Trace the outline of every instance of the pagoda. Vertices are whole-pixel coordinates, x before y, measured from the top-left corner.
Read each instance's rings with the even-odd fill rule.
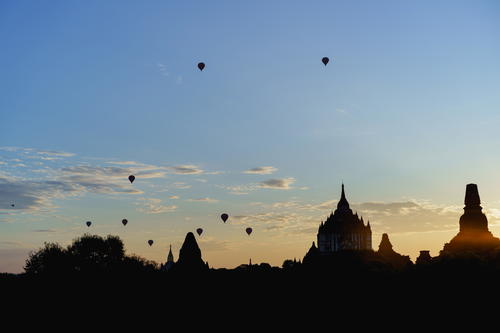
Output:
[[[441,255],[451,254],[459,252],[469,251],[480,252],[489,251],[500,246],[500,240],[492,235],[488,228],[488,219],[482,211],[481,203],[477,185],[475,184],[468,184],[466,187],[464,214],[460,218],[459,224],[460,228],[459,232],[450,242],[445,244],[443,250],[441,251]]]
[[[369,222],[365,225],[362,217],[358,217],[358,213],[353,213],[346,198],[344,184],[342,184],[341,197],[337,205],[337,209],[329,215],[325,222],[321,222],[317,235],[318,251],[321,255],[346,250],[372,250],[372,234]]]

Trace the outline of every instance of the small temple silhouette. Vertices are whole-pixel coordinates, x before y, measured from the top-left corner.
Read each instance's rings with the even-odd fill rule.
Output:
[[[177,262],[173,264],[171,269],[174,271],[198,271],[196,272],[207,271],[209,268],[208,263],[205,263],[202,258],[201,251],[192,232],[188,232],[186,236],[183,244],[179,252],[179,257]],[[171,252],[170,250],[168,257],[166,265],[171,258],[173,263],[173,256],[170,258]]]
[[[353,213],[346,198],[344,184],[342,184],[341,197],[337,205],[337,209],[329,215],[325,222],[321,222],[317,236],[318,248],[319,254],[328,254],[334,252],[345,250],[372,250],[372,233],[369,221],[366,226],[362,217],[358,217],[357,213]],[[312,247],[315,247],[314,242]]]
[[[409,256],[402,255],[394,251],[393,247],[390,241],[387,233],[383,233],[381,241],[377,253],[383,261],[390,264],[396,268],[403,268],[408,267],[412,265],[412,263]]]
[[[167,256],[167,259],[166,263],[161,266],[161,270],[165,271],[169,271],[174,265],[175,264],[174,259],[172,252],[172,248],[170,244],[169,252]]]
[[[432,258],[429,250],[421,250],[419,255],[416,260],[416,264],[419,265],[426,265],[431,263],[432,262]]]
[[[475,184],[468,184],[466,187],[464,214],[460,217],[459,224],[460,227],[459,232],[450,242],[445,244],[443,249],[439,255],[455,254],[466,251],[483,252],[492,250],[500,247],[500,240],[492,235],[488,228],[488,219],[482,211],[481,203],[477,185]]]

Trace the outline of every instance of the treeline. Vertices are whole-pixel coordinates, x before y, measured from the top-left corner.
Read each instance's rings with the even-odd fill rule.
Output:
[[[196,284],[205,283],[218,283],[222,285],[239,281],[243,284],[249,280],[245,287],[277,285],[299,285],[309,281],[313,285],[319,280],[326,280],[340,284],[353,285],[363,285],[368,281],[382,285],[394,284],[429,285],[465,281],[476,281],[479,285],[482,281],[500,278],[500,250],[479,253],[471,251],[444,256],[439,256],[422,263],[414,264],[406,257],[384,256],[375,251],[351,251],[339,252],[329,256],[316,256],[302,262],[295,260],[285,260],[281,267],[273,267],[266,263],[243,265],[230,269],[211,269],[197,265],[198,269],[182,270],[175,264],[169,271],[157,263],[134,255],[127,255],[122,241],[119,237],[110,235],[106,237],[86,234],[65,247],[55,243],[47,243],[40,249],[31,253],[25,262],[25,272],[21,274],[0,274],[0,282],[13,281],[62,280],[67,281],[80,279],[89,282],[98,282],[107,279],[118,282],[134,281],[146,281],[153,286],[157,282],[161,284],[168,280],[180,284],[196,280]]]

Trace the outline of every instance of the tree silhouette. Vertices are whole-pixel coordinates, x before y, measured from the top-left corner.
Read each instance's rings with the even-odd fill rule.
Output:
[[[59,244],[55,243],[44,243],[44,247],[39,250],[35,252],[30,253],[25,265],[24,269],[27,274],[40,274],[47,273],[47,274],[60,272],[69,270],[69,261],[68,255],[66,250],[62,248]]]
[[[85,272],[97,272],[112,271],[122,264],[122,262],[125,256],[125,252],[123,243],[119,237],[109,235],[105,238],[95,235],[84,234],[85,235],[73,241],[73,244],[68,247],[67,251],[72,260],[74,270]]]
[[[111,274],[127,272],[129,273],[150,272],[156,271],[159,267],[156,263],[149,261],[137,256],[126,256],[123,242],[119,237],[110,235],[104,238],[97,235],[86,234],[76,239],[66,249],[55,243],[45,243],[43,247],[37,251],[31,253],[26,261],[25,268],[26,275],[47,275],[84,274],[106,273]]]

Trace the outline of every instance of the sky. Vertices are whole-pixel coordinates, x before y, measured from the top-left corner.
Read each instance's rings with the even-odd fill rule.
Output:
[[[0,4],[0,272],[21,272],[28,253],[51,241],[65,245],[87,232],[102,235],[114,234],[123,238],[127,252],[163,263],[171,243],[175,259],[186,233],[203,227],[204,233],[197,237],[205,261],[212,267],[235,267],[250,260],[280,266],[285,259],[302,258],[315,239],[318,226],[336,206],[343,181],[351,207],[371,223],[375,250],[383,233],[388,233],[396,251],[415,259],[420,250],[430,250],[433,256],[457,233],[467,183],[477,183],[491,232],[500,237],[500,51],[500,3],[496,1],[133,1],[6,1]],[[223,212],[231,216],[225,224],[219,218]],[[325,55],[331,59],[327,67],[320,62]],[[207,65],[202,72],[196,67],[199,61]],[[247,226],[254,228],[250,237],[244,232]],[[132,185],[127,178],[131,173],[137,177]],[[125,217],[129,222],[125,228],[120,222]]]

